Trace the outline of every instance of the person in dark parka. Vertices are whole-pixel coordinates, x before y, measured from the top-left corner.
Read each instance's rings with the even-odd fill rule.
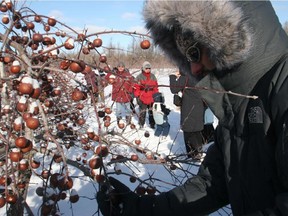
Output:
[[[202,130],[204,129],[204,105],[202,100],[198,92],[188,87],[193,85],[193,83],[189,82],[189,77],[181,74],[178,70],[175,75],[169,75],[170,87],[172,94],[177,94],[180,92],[182,93],[180,111],[180,125],[183,132],[185,145],[188,156],[198,160],[202,158],[202,154],[203,150],[202,149],[204,141],[202,134]]]
[[[121,192],[120,200],[122,215],[131,215],[170,216],[175,215],[188,216],[209,214],[230,203],[233,216],[288,216],[288,96],[288,38],[277,17],[270,1],[146,1],[144,8],[144,19],[154,41],[183,72],[198,81],[195,87],[199,89],[199,93],[211,109],[219,121],[215,136],[215,143],[209,148],[196,176],[191,177],[183,184],[169,191],[152,196],[137,196],[115,178],[110,180],[116,191]],[[101,190],[98,194],[98,203],[104,215],[108,215],[107,203]]]

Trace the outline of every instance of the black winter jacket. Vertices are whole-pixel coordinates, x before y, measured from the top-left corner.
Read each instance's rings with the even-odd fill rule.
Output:
[[[287,127],[288,119],[288,38],[281,25],[269,1],[167,1],[147,1],[144,10],[144,18],[155,43],[172,59],[182,71],[189,75],[189,64],[183,52],[175,41],[175,31],[174,26],[180,26],[186,34],[203,46],[209,48],[209,58],[216,64],[216,69],[200,80],[196,87],[204,90],[199,93],[220,121],[216,132],[215,144],[210,147],[197,175],[187,180],[185,184],[154,197],[150,209],[144,208],[152,215],[175,215],[188,216],[209,214],[230,203],[234,216],[257,216],[288,215],[288,131]],[[140,198],[139,204],[143,203]]]

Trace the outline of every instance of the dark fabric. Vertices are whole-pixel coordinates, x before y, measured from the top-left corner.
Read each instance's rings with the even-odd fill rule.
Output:
[[[202,132],[203,138],[205,143],[211,142],[214,141],[214,129],[213,124],[204,124],[204,128]]]
[[[201,216],[210,214],[217,210],[221,206],[225,206],[228,202],[228,194],[226,186],[225,178],[224,165],[222,161],[221,155],[219,151],[215,146],[211,146],[208,151],[206,155],[210,154],[209,158],[206,156],[199,170],[198,175],[188,180],[181,186],[175,188],[156,197],[153,212],[153,216],[159,215],[164,216],[173,216],[177,215],[186,216]]]
[[[183,132],[184,136],[185,145],[187,153],[193,153],[195,156],[198,153],[203,152],[202,147],[204,143],[203,136],[201,131],[193,132],[185,132],[185,131]]]
[[[181,106],[182,104],[182,97],[178,96],[180,95],[174,94],[173,97],[173,104],[177,106]]]
[[[266,215],[262,212],[268,212],[264,209],[275,209],[275,200],[279,192],[288,190],[286,183],[288,170],[287,167],[287,154],[283,154],[283,148],[288,145],[287,140],[288,133],[283,136],[283,124],[287,118],[288,101],[284,100],[284,93],[288,91],[288,81],[286,77],[288,76],[287,59],[285,61],[275,65],[259,82],[251,93],[251,95],[258,95],[258,99],[245,100],[239,108],[239,113],[234,113],[234,120],[232,125],[223,125],[219,124],[217,131],[217,136],[216,145],[219,150],[219,155],[226,155],[222,158],[222,162],[225,167],[229,168],[225,176],[228,182],[226,186],[229,193],[234,195],[229,198],[233,211],[233,215],[241,215],[253,213],[258,211],[260,215]],[[205,160],[214,157],[208,152],[204,161],[203,166],[207,166]],[[198,175],[202,175],[201,168]],[[267,85],[267,89],[262,87]]]
[[[152,96],[155,103],[156,102],[164,103],[165,101],[163,96],[162,93],[158,92],[156,94],[155,92]]]
[[[249,27],[245,30],[253,31],[253,40],[249,47],[248,55],[238,64],[234,64],[227,69],[212,71],[197,84],[196,88],[205,89],[199,92],[219,120],[219,125],[216,131],[215,142],[209,149],[197,175],[189,179],[185,184],[175,188],[170,191],[160,195],[157,199],[152,215],[179,215],[183,216],[200,215],[211,213],[227,204],[231,204],[233,216],[254,215],[264,216],[278,214],[282,216],[287,216],[287,199],[285,195],[288,191],[288,134],[287,130],[288,116],[288,59],[285,55],[288,51],[288,38],[281,26],[269,1],[225,1],[225,4],[231,4],[232,8],[242,12],[244,18],[239,25]],[[165,52],[178,61],[177,66],[187,65],[185,58],[181,53],[172,50],[176,43],[166,43],[173,41],[173,35],[170,31],[172,25],[161,25],[158,17],[153,20],[148,20],[148,27],[153,29],[152,33],[156,40],[156,44],[161,44]],[[183,19],[171,19],[171,13],[167,12],[166,19],[161,19],[161,21],[177,22],[178,25],[185,25],[187,31],[206,30],[209,26],[205,29],[199,27],[199,22],[193,23],[186,19],[194,19],[196,15],[200,17],[208,14],[206,10],[200,11],[196,14],[189,14],[193,4],[202,5],[201,1],[186,1],[182,4],[191,4],[192,6],[181,14]],[[217,61],[227,63],[221,54],[222,49],[216,49],[219,41],[214,39],[216,47],[209,45],[206,40],[208,49],[213,49],[210,53],[219,53],[216,57]],[[183,9],[178,1],[176,6],[170,11],[179,16],[175,7]],[[196,36],[201,40],[207,39],[198,31]],[[167,4],[174,1],[165,1],[164,8],[168,8]],[[157,8],[156,12],[164,14],[163,10]],[[230,38],[216,38],[222,40],[227,40]],[[224,54],[236,54],[231,51]],[[246,96],[258,96],[251,99]],[[220,8],[219,15],[224,11]],[[211,17],[208,23],[216,17]],[[213,6],[213,1],[208,3]],[[170,41],[164,37],[169,37]],[[230,59],[232,62],[236,59]],[[167,18],[169,13],[170,19]]]
[[[197,90],[192,89],[193,86],[191,82],[189,82],[189,78],[185,76],[181,76],[178,78],[174,75],[170,75],[169,77],[170,85],[170,89],[173,94],[175,94],[179,92],[182,92],[182,104],[180,112],[180,121],[181,129],[186,132],[191,132],[202,131],[204,127],[204,105],[202,100]]]
[[[171,111],[170,109],[165,106],[167,105],[161,104],[161,110],[165,115],[169,115]]]
[[[282,193],[278,195],[277,194],[276,201],[276,205],[279,210],[281,213],[281,215],[288,215],[288,193],[286,192],[287,193]]]
[[[154,127],[155,126],[155,122],[153,116],[152,108],[153,104],[148,104],[150,105],[145,104],[140,100],[139,99],[137,100],[139,107],[139,125],[144,126],[146,118],[146,113],[148,110],[148,118],[150,126]]]
[[[101,213],[105,216],[144,216],[153,215],[153,206],[155,202],[155,195],[145,195],[140,198],[137,194],[133,192],[125,185],[113,177],[109,177],[109,183],[114,189],[109,193],[107,193],[108,189],[108,184],[101,187],[100,191],[98,192],[96,197]],[[141,211],[138,210],[141,209]]]

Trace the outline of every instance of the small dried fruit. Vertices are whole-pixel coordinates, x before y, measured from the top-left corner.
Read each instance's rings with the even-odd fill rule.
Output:
[[[148,49],[150,46],[150,41],[148,40],[143,40],[142,42],[141,40],[140,47],[143,49]]]

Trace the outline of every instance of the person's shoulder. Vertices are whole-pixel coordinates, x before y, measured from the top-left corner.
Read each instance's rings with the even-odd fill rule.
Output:
[[[144,77],[145,76],[141,73],[137,75],[136,78],[136,79],[140,79]]]
[[[153,73],[150,74],[151,78],[154,78],[152,79],[157,80],[156,75]]]
[[[129,70],[125,70],[124,73],[126,76],[132,76]]]

